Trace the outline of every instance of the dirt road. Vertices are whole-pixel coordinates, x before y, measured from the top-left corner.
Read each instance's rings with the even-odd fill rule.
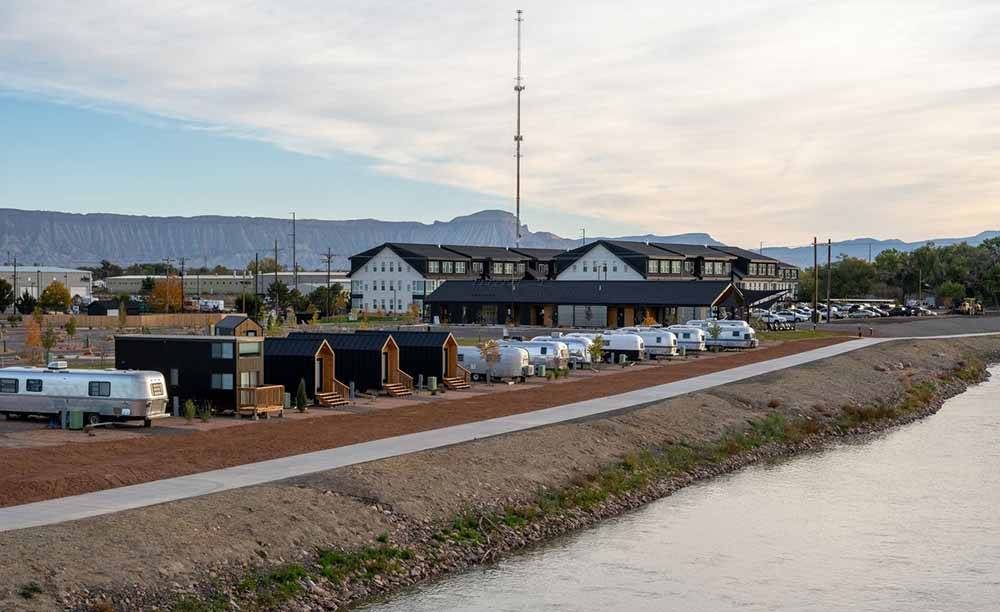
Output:
[[[519,390],[443,402],[421,403],[368,414],[350,414],[250,427],[228,428],[185,435],[23,449],[0,449],[0,507],[95,491],[330,448],[399,435],[536,410],[562,404],[616,394],[810,350],[850,339],[836,337],[785,343],[751,352],[727,354],[713,359],[632,371],[559,385],[557,394],[547,387]]]

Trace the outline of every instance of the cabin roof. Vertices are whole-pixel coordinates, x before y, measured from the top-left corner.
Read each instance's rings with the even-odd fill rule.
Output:
[[[357,330],[356,334],[379,334],[385,337],[391,336],[396,342],[399,347],[434,347],[439,348],[444,346],[451,334],[450,332],[416,331],[361,330]]]
[[[114,339],[147,340],[165,340],[199,342],[263,342],[264,336],[213,336],[209,335],[161,334],[157,335],[151,334],[117,334]]]
[[[224,317],[215,324],[215,330],[228,331],[234,330],[241,324],[247,321],[248,317],[245,315],[232,314]]]
[[[290,333],[288,338],[305,337],[319,338],[326,341],[335,352],[339,350],[358,351],[380,351],[386,344],[388,335],[370,334],[335,333],[313,332],[300,332],[296,331]]]
[[[551,259],[567,250],[563,249],[535,248],[525,248],[517,247],[510,250],[512,250],[522,254],[532,259],[544,262],[550,261]]]
[[[526,303],[533,304],[598,305],[631,304],[677,306],[707,306],[715,304],[731,292],[740,293],[729,281],[682,280],[674,281],[536,281],[478,281],[452,280],[443,284],[425,299],[425,303],[477,303],[500,304]]]
[[[283,338],[271,337],[265,339],[264,346],[264,353],[265,357],[314,357],[319,351],[326,341],[322,338],[316,337],[308,337],[304,336],[291,336]]]

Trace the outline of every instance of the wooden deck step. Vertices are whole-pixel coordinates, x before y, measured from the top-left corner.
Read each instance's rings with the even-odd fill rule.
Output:
[[[455,390],[466,389],[470,389],[470,385],[463,377],[443,377],[442,380],[443,384],[449,389]]]
[[[392,397],[404,397],[412,395],[412,391],[401,383],[387,383],[383,385],[383,389]]]
[[[332,407],[350,404],[348,399],[336,392],[322,392],[320,393],[316,393],[315,398],[318,405],[326,407]]]

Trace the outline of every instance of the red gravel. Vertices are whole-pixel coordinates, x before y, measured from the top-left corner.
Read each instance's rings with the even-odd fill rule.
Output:
[[[259,427],[251,426],[231,427],[180,436],[152,436],[136,439],[24,449],[0,449],[0,507],[96,491],[384,438],[509,415],[600,397],[698,376],[842,342],[850,338],[836,337],[790,342],[749,352],[728,354],[711,359],[620,373],[560,384],[558,395],[545,388],[522,389],[449,401],[421,403],[382,411],[273,423]]]

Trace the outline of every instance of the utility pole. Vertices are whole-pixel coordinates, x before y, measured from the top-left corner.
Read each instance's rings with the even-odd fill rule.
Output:
[[[827,306],[827,323],[832,322],[832,301],[831,296],[832,274],[832,240],[828,238],[827,278],[826,296]]]
[[[764,249],[763,245],[763,241],[760,242],[759,253],[761,255],[763,255],[763,249]]]
[[[521,145],[523,138],[521,132],[521,93],[524,89],[523,80],[521,74],[521,27],[523,20],[523,13],[522,9],[517,9],[515,18],[517,34],[516,69],[516,76],[514,90],[516,94],[516,130],[515,139],[516,151],[515,155],[516,163],[516,232],[515,247],[518,247],[521,235],[520,220],[520,179]]]
[[[173,258],[168,257],[161,259],[165,265],[165,281],[169,282],[170,273],[172,266]],[[164,305],[166,313],[170,314],[169,313],[169,300],[170,299],[166,300]]]
[[[275,299],[275,311],[280,314],[280,304],[278,288],[278,256],[278,241],[274,240],[274,277]]]
[[[812,318],[814,323],[818,322],[818,314],[816,311],[818,307],[818,292],[819,280],[817,242],[817,238],[814,237],[813,245],[814,249],[814,282],[813,305],[813,313]]]
[[[255,252],[254,282],[254,289],[255,295],[259,297],[261,295],[260,288],[259,279],[261,274],[259,258],[259,252]]]
[[[295,289],[298,290],[297,258],[296,255],[296,213],[292,211],[292,232],[291,236],[292,242],[292,282]]]
[[[582,245],[585,246],[586,244],[586,228],[581,228],[582,236]]]
[[[13,289],[14,293],[15,301],[20,297],[18,293],[18,289],[17,264],[17,259],[15,254],[13,257]]]
[[[181,266],[180,275],[180,288],[181,308],[181,312],[183,312],[184,306],[184,299],[185,295],[184,288],[185,268],[185,264],[186,258],[181,256],[180,261]],[[200,304],[199,309],[200,311]]]
[[[327,290],[326,295],[326,317],[331,317],[330,292],[331,269],[332,255],[331,249],[328,247],[327,253],[322,257],[325,261],[327,270],[326,279],[326,286]]]

